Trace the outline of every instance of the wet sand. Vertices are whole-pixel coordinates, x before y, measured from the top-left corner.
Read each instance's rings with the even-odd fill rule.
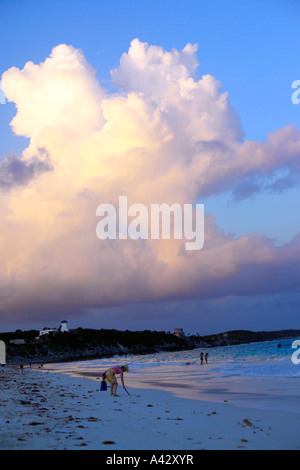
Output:
[[[18,368],[8,367],[0,368],[0,388],[1,392],[0,415],[1,432],[0,449],[71,450],[79,449],[108,450],[164,450],[241,449],[300,449],[300,434],[299,415],[283,408],[273,408],[279,399],[275,394],[271,408],[255,406],[261,402],[256,396],[251,404],[244,399],[238,403],[234,403],[234,395],[223,393],[220,387],[205,394],[205,399],[195,398],[195,392],[193,385],[183,388],[171,382],[159,383],[143,383],[141,388],[135,388],[139,383],[138,378],[125,377],[130,396],[119,385],[118,392],[120,397],[111,397],[109,391],[100,392],[100,381],[95,372],[92,378],[71,376],[56,372],[49,372],[46,364],[43,371],[25,368],[23,374]],[[270,382],[266,390],[266,397],[271,386]],[[179,393],[188,395],[183,398]]]

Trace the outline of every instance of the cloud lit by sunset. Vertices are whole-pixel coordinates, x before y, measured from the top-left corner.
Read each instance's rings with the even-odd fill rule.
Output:
[[[269,133],[267,140],[262,142],[246,139],[239,117],[217,77],[198,71],[197,46],[189,43],[181,50],[169,50],[157,45],[151,45],[136,38],[132,40],[128,51],[121,56],[119,65],[110,72],[115,91],[107,91],[100,84],[92,63],[88,62],[81,50],[66,44],[57,45],[41,63],[27,62],[23,68],[12,67],[2,74],[2,85],[7,101],[15,103],[17,111],[11,122],[13,133],[29,138],[29,144],[20,155],[10,152],[0,161],[1,216],[0,315],[21,319],[29,314],[35,318],[42,312],[52,312],[52,317],[59,319],[66,309],[79,313],[87,308],[100,308],[136,302],[182,299],[216,299],[228,295],[251,295],[293,290],[299,278],[300,234],[280,248],[269,238],[252,232],[243,236],[227,234],[217,226],[213,214],[205,211],[205,242],[202,250],[188,253],[184,249],[184,240],[99,240],[96,236],[96,207],[103,202],[117,205],[119,195],[126,195],[130,204],[175,203],[201,203],[204,197],[220,194],[230,189],[237,195],[247,197],[253,189],[260,190],[269,185],[284,184],[299,176],[300,131],[290,124]],[[288,174],[283,182],[281,174],[283,170]]]

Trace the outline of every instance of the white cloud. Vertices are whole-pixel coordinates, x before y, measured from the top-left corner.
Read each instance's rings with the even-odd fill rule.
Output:
[[[15,133],[30,138],[30,145],[24,150],[21,161],[28,167],[34,158],[51,164],[52,171],[33,173],[20,185],[11,184],[0,203],[1,231],[0,310],[9,312],[42,309],[98,307],[126,302],[191,296],[206,298],[240,292],[249,293],[292,288],[297,271],[288,269],[289,264],[299,260],[300,249],[297,238],[284,250],[274,248],[270,240],[253,235],[235,239],[225,235],[215,226],[212,216],[206,216],[204,249],[188,255],[183,248],[185,240],[101,241],[96,237],[96,207],[105,202],[117,204],[119,195],[128,195],[128,203],[191,203],[206,195],[237,187],[241,192],[243,182],[249,183],[253,175],[268,176],[280,168],[289,168],[291,173],[299,173],[300,133],[289,125],[271,135],[266,143],[244,141],[239,118],[217,80],[209,74],[197,79],[197,47],[189,44],[181,51],[166,52],[162,47],[152,46],[134,39],[128,52],[121,57],[120,66],[112,72],[112,79],[121,87],[118,93],[106,94],[96,79],[94,71],[81,52],[70,46],[60,45],[54,48],[49,58],[40,64],[27,63],[22,71],[14,67],[1,75],[7,99],[16,103],[17,113],[11,124]],[[279,286],[275,281],[274,274],[285,268],[287,273]],[[265,276],[263,284],[255,273]],[[254,276],[249,284],[250,273]]]

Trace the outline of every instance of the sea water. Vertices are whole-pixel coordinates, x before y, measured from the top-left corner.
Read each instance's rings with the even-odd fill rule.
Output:
[[[138,389],[158,389],[170,392],[177,397],[205,401],[222,403],[226,402],[239,406],[243,406],[273,410],[283,410],[294,413],[300,413],[300,364],[296,364],[292,359],[296,350],[292,346],[295,339],[261,342],[210,348],[199,348],[192,350],[168,352],[140,355],[116,355],[112,357],[49,365],[52,371],[85,377],[100,381],[102,372],[115,365],[122,365],[127,364],[129,368],[129,374],[125,374],[125,382],[131,393]],[[208,361],[201,364],[200,359],[200,352],[208,353]],[[123,392],[120,386],[121,396]]]
[[[296,338],[292,339],[260,342],[219,347],[199,348],[191,350],[170,352],[161,352],[153,354],[137,355],[117,355],[107,358],[80,361],[54,365],[56,370],[78,373],[85,372],[99,374],[114,365],[128,364],[131,374],[138,375],[146,380],[152,377],[166,377],[176,374],[181,378],[188,370],[192,379],[204,381],[214,377],[280,377],[293,378],[300,377],[300,364],[295,364],[292,360],[292,356],[295,351],[292,346]],[[208,361],[200,363],[200,352],[208,353]]]

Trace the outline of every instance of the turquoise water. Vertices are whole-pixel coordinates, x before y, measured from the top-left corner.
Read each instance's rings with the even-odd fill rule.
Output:
[[[196,370],[201,372],[201,380],[212,376],[227,377],[235,376],[246,377],[300,377],[300,364],[292,363],[292,355],[300,348],[294,349],[292,345],[295,339],[281,340],[211,348],[204,348],[187,351],[165,352],[143,355],[117,355],[112,358],[97,359],[57,365],[55,367],[63,372],[65,367],[69,370],[96,372],[102,371],[115,364],[128,364],[132,373],[146,376],[152,373],[158,374],[179,373],[189,367],[191,372]],[[200,365],[200,352],[209,354],[207,364]],[[300,352],[297,357],[300,359]],[[280,342],[281,347],[277,347]]]
[[[127,356],[127,362],[131,362],[135,369],[160,365],[169,368],[173,366],[181,366],[185,367],[189,361],[191,366],[200,364],[199,356],[201,352],[209,354],[208,359],[208,363],[201,366],[203,371],[207,368],[211,372],[215,372],[222,376],[257,376],[300,377],[300,364],[297,365],[292,362],[292,354],[296,351],[292,347],[293,340],[280,340],[281,347],[278,347],[279,341],[273,341],[212,348],[201,348],[190,351],[166,353],[162,353],[144,356],[133,357]]]

